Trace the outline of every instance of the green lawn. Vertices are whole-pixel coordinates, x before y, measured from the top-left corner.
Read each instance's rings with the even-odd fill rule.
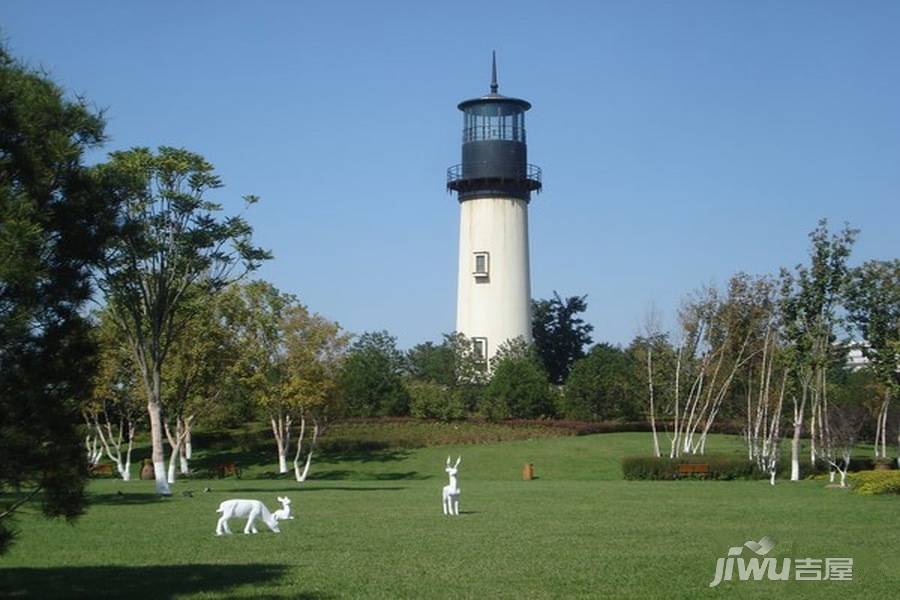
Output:
[[[900,586],[900,498],[862,497],[812,481],[771,485],[766,482],[622,482],[618,462],[621,455],[647,452],[648,433],[624,433],[475,445],[346,452],[315,464],[318,477],[299,490],[291,480],[256,479],[178,482],[172,499],[156,499],[150,482],[95,481],[90,488],[95,504],[74,526],[37,517],[31,508],[20,517],[21,540],[0,561],[0,593],[16,597],[269,597],[302,598],[363,597],[456,598],[587,597],[676,598],[721,597],[894,598]],[[853,582],[731,582],[709,589],[716,561],[730,547],[767,534],[780,542],[771,553],[778,557],[854,557]],[[290,495],[297,518],[282,525],[282,534],[214,536],[217,503],[229,497],[257,497],[276,509],[275,495]],[[441,514],[442,463],[448,453],[461,453],[461,517],[449,519]],[[740,452],[740,439],[718,435],[710,442],[713,453]],[[519,481],[521,465],[534,462],[538,480]]]

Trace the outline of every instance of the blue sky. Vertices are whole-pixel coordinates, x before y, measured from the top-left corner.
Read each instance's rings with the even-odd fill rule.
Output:
[[[770,273],[804,260],[808,233],[822,216],[863,229],[852,261],[900,255],[900,34],[900,2],[750,1],[529,3],[525,2],[56,2],[5,0],[0,18],[0,30],[13,54],[47,69],[56,80],[107,110],[109,151],[139,145],[180,145],[203,154],[216,165],[227,186],[218,198],[234,212],[243,193],[263,198],[248,214],[260,242],[277,256],[258,274],[354,332],[387,328],[405,348],[454,329],[458,204],[444,189],[446,167],[459,161],[461,121],[456,102],[488,91],[490,50],[498,51],[501,93],[526,98],[535,106],[527,115],[530,160],[544,168],[545,189],[530,205],[533,296],[587,294],[596,341],[628,343],[652,303],[671,321],[682,296],[705,282],[724,283],[733,272]]]

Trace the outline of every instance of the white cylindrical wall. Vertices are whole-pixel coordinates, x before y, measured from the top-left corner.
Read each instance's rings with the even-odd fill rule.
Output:
[[[531,342],[531,300],[528,229],[528,203],[524,200],[512,198],[478,198],[461,202],[459,248],[457,315],[457,330],[470,338],[487,338],[487,357],[493,356],[500,345],[506,341],[520,336]],[[489,278],[475,278],[475,253],[488,252],[489,260]]]

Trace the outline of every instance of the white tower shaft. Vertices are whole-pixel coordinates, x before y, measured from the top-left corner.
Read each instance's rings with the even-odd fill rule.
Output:
[[[460,204],[459,259],[457,311],[457,331],[482,344],[487,358],[492,357],[504,342],[519,337],[531,342],[531,300],[528,229],[528,202],[522,199],[507,197],[487,197],[464,200]]]

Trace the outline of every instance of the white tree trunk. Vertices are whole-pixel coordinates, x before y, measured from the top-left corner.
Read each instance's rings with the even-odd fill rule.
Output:
[[[653,381],[652,358],[652,347],[648,341],[647,362],[649,389],[649,398],[650,420],[653,439],[653,451],[656,458],[660,458],[660,449],[655,417],[654,388]]]
[[[794,433],[791,443],[791,472],[790,481],[800,481],[800,437],[802,425],[795,424]]]
[[[184,444],[184,453],[185,457],[188,461],[192,459],[192,425],[187,428],[186,438]]]
[[[810,447],[810,465],[814,467],[817,450],[817,445],[816,441],[819,434],[818,424],[819,410],[818,401],[816,392],[813,392],[813,396],[811,405],[809,425],[810,435],[809,439]]]
[[[169,442],[171,450],[168,467],[167,481],[170,485],[176,483],[176,460],[182,459],[182,446],[187,434],[187,429],[195,416],[191,415],[185,419],[181,417],[176,417],[176,429],[174,437],[167,423],[164,424],[165,433]],[[181,473],[187,473],[186,469]],[[185,461],[185,467],[187,466]]]
[[[155,373],[151,383],[153,387],[148,393],[150,397],[148,403],[148,412],[150,424],[152,461],[154,466],[155,489],[157,494],[167,496],[171,495],[171,490],[169,486],[165,466],[165,460],[163,442],[163,424],[161,416],[161,406],[158,400],[160,396],[160,373]]]
[[[808,384],[805,382],[801,384],[801,397],[799,405],[795,396],[793,400],[793,424],[794,430],[791,445],[791,481],[800,481],[800,445],[803,427],[805,407],[808,393]]]
[[[167,476],[167,482],[170,484],[174,484],[176,481],[175,458],[180,449],[177,448],[172,451],[169,462]]]
[[[304,482],[308,475],[315,448],[317,444],[317,438],[319,429],[317,420],[313,418],[313,436],[302,472],[300,468],[300,460],[302,443],[305,427],[305,418],[301,418],[301,428],[297,443],[297,448],[293,463],[295,478],[298,483]]]
[[[190,444],[192,428],[192,424],[193,414],[190,419],[181,419],[182,437],[182,441],[179,456],[179,470],[182,475],[188,475],[190,472],[189,461],[191,457],[191,449]]]
[[[109,458],[115,464],[117,472],[123,481],[130,481],[130,456],[133,445],[133,426],[131,420],[125,416],[120,417],[118,425],[118,431],[114,433],[112,424],[104,408],[103,415],[105,422],[101,423],[97,414],[93,415],[93,424],[97,433],[96,439],[100,440],[103,449]],[[128,445],[126,454],[123,458],[122,447],[126,429],[128,433]]]
[[[889,404],[889,397],[886,397],[883,402],[879,410],[877,417],[875,443],[875,458],[886,458],[886,440],[887,420]]]
[[[278,460],[279,473],[283,474],[288,472],[287,459],[287,454],[289,450],[290,438],[291,417],[280,414],[271,417],[271,425],[276,444]]]
[[[176,424],[176,434],[173,436],[169,428],[168,423],[165,423],[165,431],[170,447],[170,453],[167,476],[167,482],[173,485],[176,481],[176,473],[175,469],[177,456],[180,454],[180,444],[181,436],[180,425]],[[178,422],[176,417],[176,423]]]
[[[89,465],[93,466],[99,464],[99,462],[102,458],[102,451],[97,436],[88,434],[85,438],[85,442],[88,460]],[[90,423],[88,423],[89,427]]]
[[[131,460],[134,443],[134,438],[135,432],[134,427],[134,423],[130,418],[126,419],[126,423],[128,430],[128,443],[125,456],[125,461],[124,472],[122,473],[123,481],[130,481],[131,471]]]

